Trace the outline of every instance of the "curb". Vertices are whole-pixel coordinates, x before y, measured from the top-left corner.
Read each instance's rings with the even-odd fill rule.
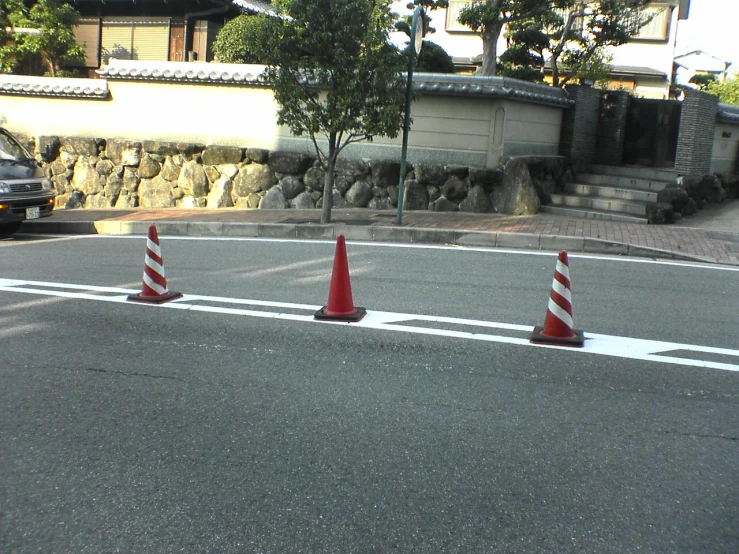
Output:
[[[159,235],[242,238],[264,238],[333,240],[342,233],[348,241],[386,242],[413,244],[445,244],[466,247],[476,247],[578,252],[699,262],[704,263],[718,263],[717,260],[678,252],[592,238],[541,234],[476,231],[412,227],[399,227],[341,224],[299,224],[171,221],[164,220],[148,221],[102,221],[42,221],[24,222],[22,232],[34,234],[101,235],[107,236],[138,235],[146,236],[150,225],[156,224]]]

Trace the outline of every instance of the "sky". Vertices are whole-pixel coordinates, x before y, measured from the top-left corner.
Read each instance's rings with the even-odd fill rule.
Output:
[[[700,50],[732,63],[729,73],[739,73],[739,0],[691,0],[689,19],[679,22],[676,49],[676,56],[695,50]]]

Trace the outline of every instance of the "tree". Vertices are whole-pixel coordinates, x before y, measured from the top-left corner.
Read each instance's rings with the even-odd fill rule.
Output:
[[[0,72],[5,73],[10,73],[18,66],[19,60],[18,46],[15,41],[15,37],[12,31],[13,23],[13,19],[17,17],[19,13],[26,13],[26,8],[21,0],[2,0],[0,3]]]
[[[699,90],[704,90],[708,89],[709,85],[717,82],[717,76],[710,74],[703,74],[699,73],[690,78],[689,83],[694,84],[698,87]]]
[[[2,18],[6,20],[11,28],[22,28],[31,32],[13,32],[11,36],[5,36],[6,43],[0,50],[0,62],[3,66],[3,71],[14,71],[22,60],[34,56],[39,56],[43,65],[47,68],[46,75],[53,76],[64,74],[62,67],[68,64],[84,60],[84,49],[75,41],[73,30],[79,19],[79,13],[70,5],[58,0],[37,0],[33,1],[13,0],[4,0]]]
[[[328,223],[331,219],[335,165],[342,150],[351,143],[370,141],[376,136],[397,137],[402,126],[405,83],[403,72],[406,62],[401,53],[388,43],[388,34],[394,25],[388,2],[383,0],[286,0],[275,5],[283,10],[283,16],[266,19],[257,55],[268,67],[264,75],[271,81],[278,105],[278,124],[285,124],[295,136],[309,136],[325,174],[321,223]],[[319,138],[325,138],[326,146],[319,145]]]
[[[602,73],[602,69],[607,56],[606,49],[623,44],[638,33],[641,28],[651,20],[651,16],[643,10],[652,0],[590,0],[586,3],[580,0],[570,2],[569,10],[560,28],[554,30],[550,60],[552,68],[552,85],[563,86],[573,78],[586,76],[590,73]],[[560,72],[560,66],[567,67],[567,74],[563,77]]]
[[[495,75],[497,70],[497,43],[504,26],[508,27],[508,47],[514,51],[501,55],[501,62],[509,67],[506,73],[534,80],[541,80],[544,61],[548,60],[552,66],[553,86],[562,86],[574,78],[602,70],[607,47],[620,45],[636,34],[650,19],[642,10],[651,0],[488,0],[475,2],[461,11],[459,21],[476,31],[483,38],[483,62],[480,74]],[[567,67],[567,76],[561,77],[560,66]]]
[[[482,66],[479,72],[481,75],[492,76],[496,75],[497,69],[497,43],[503,28],[507,25],[522,21],[539,20],[555,8],[565,8],[572,0],[477,0],[462,9],[458,21],[467,26],[481,36],[483,44]]]
[[[455,69],[454,63],[452,57],[439,45],[430,41],[424,40],[422,43],[422,48],[415,62],[415,71],[421,72],[442,73],[454,73]],[[404,49],[404,57],[407,59],[410,54],[410,44]]]
[[[254,52],[259,49],[256,44],[260,39],[265,23],[263,15],[240,15],[226,23],[217,36],[213,44],[213,52],[218,61],[226,63],[259,63],[260,61]]]
[[[733,77],[725,79],[720,82],[715,82],[708,85],[706,92],[718,96],[720,102],[739,106],[739,75],[734,75]]]

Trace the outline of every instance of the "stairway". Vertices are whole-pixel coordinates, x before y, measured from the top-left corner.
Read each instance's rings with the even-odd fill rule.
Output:
[[[667,184],[674,183],[678,173],[672,170],[638,167],[627,167],[596,165],[591,165],[588,173],[579,173],[576,177],[575,182],[566,184],[564,192],[551,194],[552,204],[540,206],[540,212],[582,218],[635,223],[647,223],[646,204],[657,200],[657,192],[663,189]]]

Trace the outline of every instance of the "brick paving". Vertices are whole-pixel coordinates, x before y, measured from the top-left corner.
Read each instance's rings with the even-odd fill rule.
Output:
[[[729,210],[731,228],[726,232],[718,232],[703,228],[688,227],[689,218],[680,225],[652,225],[571,218],[548,214],[538,214],[534,216],[509,216],[494,214],[473,214],[457,212],[407,212],[403,214],[403,227],[513,233],[590,238],[669,251],[730,265],[739,265],[739,200],[733,200]],[[319,224],[321,213],[317,210],[246,210],[226,208],[215,210],[189,210],[179,209],[157,210],[58,210],[48,221],[91,221],[106,220],[129,221],[186,221],[259,223]],[[334,209],[332,223],[340,224],[395,227],[395,211],[383,211]]]

